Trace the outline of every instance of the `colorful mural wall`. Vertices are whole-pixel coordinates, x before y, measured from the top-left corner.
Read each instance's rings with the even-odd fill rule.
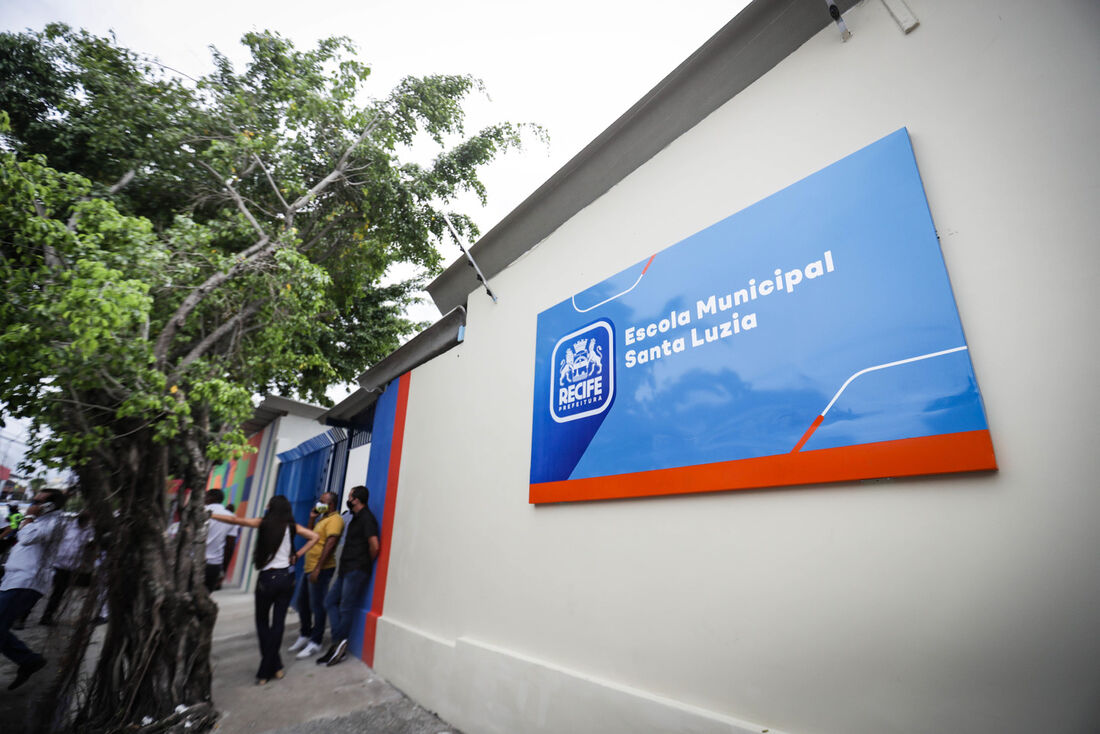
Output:
[[[255,451],[235,460],[231,460],[215,466],[208,476],[206,490],[219,489],[225,494],[224,505],[234,504],[237,517],[245,517],[254,489],[254,485],[261,448],[268,428],[251,436],[248,443]],[[227,578],[233,578],[237,559],[240,554],[242,545],[238,544],[227,567]]]

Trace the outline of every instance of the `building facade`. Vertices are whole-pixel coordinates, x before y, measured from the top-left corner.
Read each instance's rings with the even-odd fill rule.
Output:
[[[1096,436],[1100,397],[1095,378],[1099,211],[1096,205],[1100,150],[1100,4],[1078,0],[1043,3],[928,0],[841,2],[847,42],[820,2],[753,3],[471,250],[499,299],[491,302],[463,262],[452,267],[429,289],[443,313],[463,316],[444,339],[402,350],[385,375],[387,452],[384,538],[362,653],[382,676],[466,732],[787,732],[791,734],[1096,731],[1099,710],[1100,506]],[[540,411],[536,373],[540,314],[904,129],[916,162],[997,460],[978,471],[917,470],[785,483],[781,487],[579,502],[532,502],[533,413]],[[842,210],[854,228],[881,212],[857,199]],[[373,400],[359,396],[327,417],[346,420]]]

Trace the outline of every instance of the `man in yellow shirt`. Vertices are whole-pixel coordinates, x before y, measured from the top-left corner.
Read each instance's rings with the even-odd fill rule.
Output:
[[[310,527],[320,536],[318,541],[306,554],[304,564],[304,575],[298,592],[297,605],[301,624],[299,638],[290,646],[289,651],[300,651],[296,658],[305,659],[321,651],[326,619],[324,600],[336,567],[335,551],[344,528],[344,521],[336,510],[337,497],[331,491],[321,495],[310,515]]]

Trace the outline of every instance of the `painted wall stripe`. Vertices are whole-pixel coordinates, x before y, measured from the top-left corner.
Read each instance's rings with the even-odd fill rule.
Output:
[[[361,658],[368,665],[373,667],[377,625],[377,620],[383,615],[388,568],[393,539],[394,519],[399,477],[411,373],[406,373],[399,378],[397,401],[387,479],[385,510],[383,514],[381,531],[382,535],[381,549],[376,563],[372,606],[366,617]]]

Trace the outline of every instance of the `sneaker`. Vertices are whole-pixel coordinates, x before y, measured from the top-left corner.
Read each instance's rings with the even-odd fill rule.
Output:
[[[348,639],[342,639],[337,645],[331,657],[327,662],[327,666],[332,666],[337,664],[345,658],[348,643]]]
[[[299,636],[296,640],[288,649],[291,653],[299,650],[306,646],[310,641],[309,636]]]
[[[332,658],[338,646],[334,644],[329,647],[329,648],[324,654],[316,660],[316,664],[320,665],[328,663]]]
[[[299,659],[303,659],[308,658],[318,653],[322,648],[320,644],[311,641],[295,656]]]
[[[22,685],[35,673],[42,669],[46,664],[45,658],[39,656],[32,661],[23,665],[19,666],[15,677],[8,687],[8,690],[14,690]]]

